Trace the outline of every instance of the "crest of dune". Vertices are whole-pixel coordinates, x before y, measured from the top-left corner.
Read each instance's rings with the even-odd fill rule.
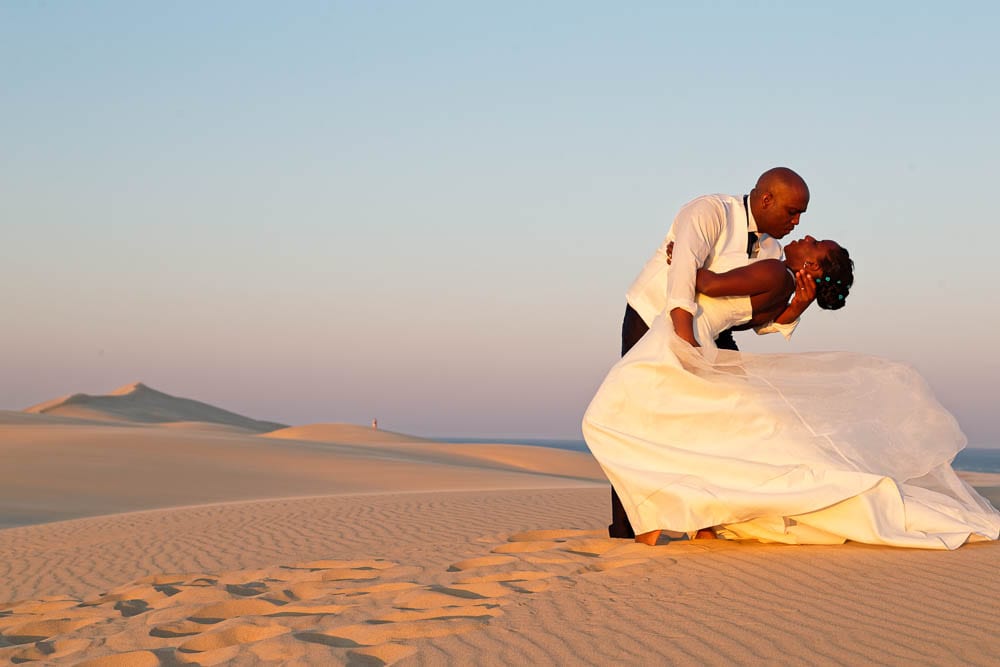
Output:
[[[345,423],[318,423],[284,428],[267,433],[265,437],[272,438],[305,441],[359,444],[390,444],[412,442],[430,442],[426,439],[396,432],[374,429],[369,427]]]
[[[556,475],[586,479],[600,480],[603,476],[596,462],[588,453],[498,442],[490,444],[484,443],[468,444],[436,441],[400,433],[373,429],[369,427],[344,423],[319,423],[286,428],[267,433],[259,437],[310,442],[372,446],[384,452],[389,451],[401,453],[427,461],[434,461],[451,465],[464,465]]]

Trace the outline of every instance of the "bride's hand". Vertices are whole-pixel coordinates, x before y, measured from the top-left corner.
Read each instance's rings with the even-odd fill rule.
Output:
[[[795,275],[795,291],[791,302],[800,305],[803,309],[811,303],[816,298],[816,285],[815,281],[809,273],[803,270],[798,270]]]

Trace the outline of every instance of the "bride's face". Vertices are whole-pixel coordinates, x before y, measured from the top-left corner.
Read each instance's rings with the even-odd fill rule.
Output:
[[[815,277],[822,277],[823,272],[819,262],[828,257],[831,252],[840,248],[839,244],[831,240],[825,240],[819,241],[808,235],[801,239],[791,242],[785,246],[786,257],[791,268],[795,270],[803,269]]]

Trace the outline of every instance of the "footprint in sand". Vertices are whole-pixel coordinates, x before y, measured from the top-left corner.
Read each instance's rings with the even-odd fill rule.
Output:
[[[151,651],[145,650],[139,650],[109,655],[85,661],[77,664],[76,667],[159,667],[160,661],[156,654]]]
[[[84,602],[81,606],[98,606],[115,602],[139,600],[149,603],[169,597],[169,587],[162,590],[155,585],[148,584],[139,586],[131,585],[119,588],[104,594],[94,600]]]
[[[502,614],[503,598],[517,591],[503,585],[507,579],[523,583],[542,577],[516,572],[509,575],[496,574],[484,576],[466,575],[459,577],[460,581],[445,585],[415,586],[394,596],[391,601],[392,609],[380,612],[376,609],[364,623],[353,623],[326,630],[299,632],[294,637],[306,642],[316,643],[338,648],[349,648],[354,661],[361,659],[377,664],[387,664],[412,654],[414,649],[406,645],[407,641],[447,636],[475,631],[492,618]],[[449,569],[460,572],[515,562],[516,558],[488,556],[457,563]]]
[[[475,569],[479,576],[458,578],[455,583],[474,584],[493,582],[521,593],[533,593],[545,590],[560,579],[584,574],[605,572],[643,564],[654,560],[658,562],[675,562],[669,555],[670,551],[603,537],[603,530],[534,530],[513,534],[507,538],[507,542],[492,548],[492,553],[507,556],[506,560],[495,560],[495,556],[463,561],[452,566],[451,570]],[[539,570],[517,570],[518,565],[537,566]]]
[[[6,628],[2,634],[3,639],[10,644],[24,644],[38,642],[61,635],[67,634],[76,630],[98,622],[100,617],[91,617],[69,618],[57,618],[37,620],[32,620]]]
[[[348,651],[348,655],[355,659],[354,661],[362,665],[384,666],[390,665],[416,653],[417,649],[411,646],[390,643],[377,646],[359,648]]]
[[[176,648],[176,657],[183,661],[196,661],[204,664],[206,659],[212,659],[214,654],[241,645],[268,639],[289,632],[289,628],[276,624],[268,625],[236,624],[224,629],[204,634],[198,637],[185,641]],[[192,656],[197,653],[197,657]]]
[[[603,538],[600,531],[572,530],[536,530],[513,534],[491,548],[489,553],[453,563],[434,585],[418,583],[424,570],[381,559],[319,560],[269,568],[221,573],[156,574],[86,601],[57,597],[0,605],[0,634],[8,647],[3,657],[21,662],[57,660],[63,656],[83,655],[86,650],[118,651],[81,663],[93,667],[131,665],[251,663],[283,661],[310,662],[330,650],[329,662],[388,665],[415,653],[414,641],[474,632],[503,613],[503,607],[522,595],[537,594],[576,576],[593,576],[651,562],[674,562],[674,551]]]
[[[500,604],[493,597],[463,590],[459,587],[428,586],[405,593],[393,599],[392,606],[397,609],[413,610],[443,609],[457,607],[476,606],[486,604]]]
[[[454,563],[448,568],[448,571],[460,571],[485,567],[491,567],[516,562],[517,558],[510,556],[485,556],[483,557],[468,559]]]
[[[539,530],[525,531],[513,534],[507,538],[508,542],[543,541],[564,541],[568,539],[575,538],[600,537],[605,534],[605,531],[597,530],[556,529],[549,530]]]
[[[148,584],[156,586],[165,585],[214,585],[216,579],[200,573],[159,573],[139,579],[134,583],[139,584]]]
[[[53,597],[49,598],[44,598],[34,601],[22,601],[0,605],[0,615],[5,614],[15,615],[26,614],[48,614],[74,607],[79,606],[79,600],[63,597]]]
[[[253,598],[249,599],[232,600],[209,605],[198,610],[188,616],[189,620],[203,624],[213,624],[233,618],[246,616],[267,615],[280,609],[280,605],[266,600]]]
[[[10,656],[13,663],[19,663],[54,660],[79,652],[90,646],[91,641],[82,639],[48,640],[39,641],[32,645],[15,652]]]
[[[185,620],[171,622],[165,623],[152,627],[149,633],[150,636],[160,638],[170,638],[185,637],[198,634],[204,632],[206,629],[204,625],[196,622]]]
[[[501,615],[502,611],[496,605],[469,605],[458,607],[440,607],[425,609],[406,609],[389,612],[374,616],[367,622],[376,624],[383,623],[395,623],[417,621],[452,619],[477,619],[484,620]]]
[[[264,581],[250,581],[250,582],[226,584],[224,589],[230,594],[242,597],[251,597],[259,595],[268,591],[269,587],[268,583]]]
[[[526,553],[543,551],[547,551],[559,546],[560,543],[555,541],[519,541],[502,544],[492,549],[493,553],[507,554],[520,553]]]
[[[551,531],[528,531],[510,536],[507,542],[492,548],[492,554],[453,563],[447,571],[457,573],[451,583],[419,587],[396,596],[391,603],[395,610],[371,615],[366,623],[347,625],[320,632],[298,633],[296,637],[305,641],[355,649],[379,647],[394,643],[404,645],[408,641],[472,632],[493,618],[502,615],[502,607],[511,595],[537,593],[568,576],[607,571],[648,562],[654,554],[642,554],[633,548],[623,548],[619,541],[599,537],[600,531],[555,530]]]
[[[363,596],[380,596],[388,594],[393,594],[399,591],[419,587],[419,584],[412,582],[388,582],[362,586],[356,586],[333,590],[332,594],[336,596],[351,598]]]
[[[323,632],[301,633],[295,636],[303,640],[338,647],[376,646],[396,641],[440,637],[469,632],[481,627],[480,623],[466,619],[446,618],[436,618],[429,620],[376,624],[359,624],[344,626]]]
[[[516,570],[509,572],[457,578],[456,584],[478,584],[490,582],[496,582],[514,591],[522,593],[536,593],[547,589],[553,584],[545,580],[554,577],[554,573],[542,571],[520,571]]]
[[[583,539],[567,541],[557,547],[561,551],[589,556],[600,556],[614,549],[617,545],[615,541],[610,539]]]
[[[383,570],[392,568],[398,566],[395,562],[379,559],[370,559],[368,560],[324,560],[312,561],[289,566],[285,566],[285,569],[296,570],[308,570],[312,571],[325,570]]]
[[[214,625],[229,619],[256,616],[272,617],[323,616],[339,614],[350,607],[343,605],[319,604],[277,604],[261,599],[245,599],[226,602],[205,607],[193,613],[185,619],[156,625],[148,632],[151,636],[161,638],[186,637],[206,632],[206,625]]]
[[[527,571],[515,570],[509,572],[471,576],[465,576],[456,578],[456,583],[465,584],[472,584],[490,582],[501,582],[505,583],[529,581],[549,578],[555,575],[549,572],[533,570]]]
[[[349,605],[327,604],[292,604],[282,606],[266,615],[270,617],[318,616],[322,616],[339,614],[352,607]]]
[[[288,634],[292,629],[278,624],[264,624],[239,623],[191,638],[177,646],[172,659],[183,664],[212,665],[233,659],[252,644]]]
[[[336,568],[329,570],[323,571],[321,578],[324,581],[361,581],[377,579],[382,575],[378,570]]]
[[[488,582],[458,583],[446,586],[440,585],[431,587],[431,590],[462,599],[477,600],[488,600],[492,601],[512,593],[511,589],[505,587],[498,581]]]

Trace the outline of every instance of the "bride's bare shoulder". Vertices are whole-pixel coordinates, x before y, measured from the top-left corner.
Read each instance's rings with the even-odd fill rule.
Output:
[[[755,277],[759,279],[777,283],[783,283],[790,274],[787,271],[785,264],[782,260],[774,259],[763,259],[751,263],[748,267]]]

